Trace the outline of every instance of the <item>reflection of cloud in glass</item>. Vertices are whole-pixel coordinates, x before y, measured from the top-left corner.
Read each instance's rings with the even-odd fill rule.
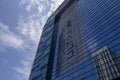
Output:
[[[86,40],[88,46],[88,50],[91,52],[95,51],[97,48],[98,43],[97,43],[95,38],[94,37],[90,37],[90,39]]]

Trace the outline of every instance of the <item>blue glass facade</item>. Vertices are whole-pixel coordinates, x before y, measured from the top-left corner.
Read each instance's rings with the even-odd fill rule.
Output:
[[[62,69],[62,72],[65,71],[64,73],[58,76],[57,75],[57,70],[60,70],[60,68],[57,69],[56,66],[60,64],[61,65],[65,63],[60,63],[60,61],[57,65],[57,60],[60,53],[59,52],[56,52],[56,56],[54,66],[55,66],[53,72],[53,80],[107,80],[114,79],[112,78],[119,76],[120,71],[118,68],[116,72],[112,73],[107,73],[102,77],[104,78],[99,77],[98,74],[96,67],[95,61],[93,56],[91,55],[94,53],[105,46],[109,49],[117,56],[113,58],[114,61],[114,59],[118,60],[118,63],[115,62],[114,64],[118,65],[120,68],[120,61],[119,57],[120,53],[120,24],[119,26],[120,20],[120,1],[118,0],[77,0],[74,5],[75,5],[75,9],[77,6],[77,11],[79,11],[79,15],[77,15],[75,11],[71,8],[71,11],[73,12],[72,16],[74,13],[80,18],[80,22],[79,23],[76,21],[77,30],[79,29],[78,33],[77,31],[74,31],[71,35],[75,33],[76,32],[76,35],[75,34],[74,37],[71,36],[72,39],[76,37],[77,34],[83,37],[82,39],[78,36],[80,38],[74,41],[78,43],[75,45],[79,44],[79,48],[76,52],[78,51],[77,55],[78,55],[73,61],[75,62],[75,64],[74,63],[70,65],[68,65],[72,62],[64,64],[69,66],[65,67],[67,68]],[[66,69],[67,69],[72,66],[76,64],[76,63],[79,64],[71,69],[66,71]],[[80,46],[79,42],[80,43],[79,39],[84,40],[86,42],[82,42]],[[114,76],[110,78],[108,78],[107,74],[109,74],[108,75],[112,74]],[[115,66],[113,65],[109,65],[109,67],[113,68]],[[99,66],[107,64],[108,63],[103,63],[100,65]],[[71,13],[66,14],[68,17]],[[78,57],[83,56],[78,60],[76,58],[80,58]],[[115,77],[114,75],[114,73],[118,74]],[[79,63],[82,59],[83,63]],[[86,57],[82,55],[86,54],[87,53]],[[62,18],[64,15],[61,15],[61,19]],[[113,60],[109,60],[110,63]],[[103,70],[104,72],[104,68],[101,72],[101,75]],[[60,45],[59,43],[58,41],[58,45]],[[112,54],[108,54],[108,56],[110,55]],[[89,55],[89,59],[87,58]],[[79,54],[82,54],[80,56],[79,55]],[[67,18],[67,17],[63,17],[65,18]],[[76,19],[78,20],[77,17]],[[60,36],[60,38],[59,41],[61,38]],[[63,19],[62,21],[64,21]],[[61,25],[60,27],[62,27]],[[58,48],[60,48],[59,46]],[[80,49],[80,53],[79,52]],[[73,56],[75,56],[74,54]],[[67,12],[67,9],[66,10]],[[64,55],[65,57],[65,54]]]
[[[120,77],[120,47],[120,0],[66,0],[55,12],[52,16],[56,16],[51,18],[53,19],[49,19],[44,28],[36,56],[31,74],[35,75],[34,74],[34,69],[37,69],[36,67],[34,68],[34,65],[37,65],[36,61],[37,57],[41,60],[38,60],[39,65],[38,67],[42,66],[44,67],[40,69],[45,69],[44,66],[50,64],[48,65],[52,68],[46,67],[46,72],[41,71],[37,73],[38,77],[39,78],[35,79],[33,78],[29,80],[42,80],[44,78],[40,78],[41,75],[39,75],[41,73],[45,73],[44,75],[48,75],[47,71],[52,70],[49,72],[53,75],[49,75],[52,77],[48,77],[44,76],[45,80],[111,80],[117,77]],[[42,58],[42,57],[44,55],[41,51],[46,52],[45,57],[46,58]],[[44,47],[42,46],[46,46],[50,49],[43,49]],[[54,54],[50,57],[51,55],[49,54]],[[48,30],[48,34],[46,33]],[[43,36],[46,35],[46,37]]]
[[[44,26],[43,30],[40,40],[36,54],[33,66],[31,72],[31,74],[29,80],[46,80],[47,73],[49,60],[50,51],[52,38],[54,23],[54,17],[53,19],[49,19],[46,23],[45,28]]]

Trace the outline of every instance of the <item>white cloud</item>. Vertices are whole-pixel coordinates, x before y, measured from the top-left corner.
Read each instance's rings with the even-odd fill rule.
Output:
[[[31,62],[24,60],[21,62],[21,66],[14,67],[14,71],[15,69],[17,76],[16,74],[16,79],[19,80],[28,80],[31,68],[30,62],[31,64]]]
[[[20,37],[21,36],[16,35],[15,33],[11,32],[8,26],[0,22],[0,42],[1,46],[0,44],[1,48],[4,47],[8,48],[6,47],[17,48],[15,49],[21,48],[21,50],[24,42]]]
[[[16,73],[15,75],[16,79],[17,80],[28,80],[31,69],[32,64],[35,54],[35,53],[37,49],[38,44],[42,29],[39,19],[34,19],[35,15],[32,15],[32,18],[31,16],[26,19],[23,19],[21,16],[19,19],[17,30],[19,33],[20,31],[20,34],[25,43],[24,46],[25,46],[24,49],[24,54],[25,52],[23,60],[21,60],[21,65],[17,66],[14,67],[14,69]]]
[[[42,33],[42,28],[40,23],[39,20],[34,20],[33,18],[29,18],[28,17],[27,22],[22,18],[20,18],[19,21],[18,25],[19,24],[18,28],[19,32],[22,32],[20,33],[28,39],[35,43],[38,43],[40,37],[41,31]]]
[[[26,45],[25,44],[26,48],[25,51],[26,53],[24,58],[21,62],[21,66],[18,66],[14,67],[14,71],[15,70],[17,74],[15,74],[16,78],[16,80],[28,80],[29,74],[30,74],[31,66],[32,61],[33,63],[34,56],[36,51],[40,36],[42,29],[47,19],[52,13],[63,1],[64,0],[21,0],[21,6],[24,5],[26,6],[26,10],[29,12],[30,12],[34,9],[37,9],[37,12],[32,12],[31,16],[27,17],[29,18],[24,19],[24,18],[22,15],[19,19],[18,26],[17,30],[21,33],[20,34]],[[28,53],[30,54],[27,54]]]
[[[16,66],[13,68],[15,72],[15,80],[28,80],[29,78],[29,77],[31,70],[32,65],[34,57],[35,57],[35,54],[37,47],[35,44],[32,46],[33,45],[28,45],[33,47],[30,47],[32,48],[28,47],[29,48],[31,49],[27,50],[27,49],[23,52],[27,54],[24,55],[24,58],[21,60],[20,65]]]
[[[5,52],[6,48],[13,48],[17,50],[22,50],[21,52],[25,53],[24,54],[24,56],[22,60],[21,61],[21,65],[16,66],[13,68],[15,72],[15,80],[28,80],[31,69],[32,64],[35,54],[39,40],[42,30],[43,27],[47,19],[52,13],[61,3],[64,0],[21,0],[21,6],[24,5],[26,5],[26,9],[29,13],[30,12],[34,9],[36,8],[37,10],[37,12],[33,12],[28,18],[24,18],[24,16],[21,16],[19,19],[18,25],[16,29],[18,33],[16,33],[11,30],[10,30],[9,26],[6,25],[1,22],[0,23],[0,48],[3,52],[4,50]]]
[[[47,15],[47,13],[53,13],[51,12],[55,11],[55,9],[65,0],[21,0],[21,4],[26,6],[26,10],[29,11],[31,11],[35,9],[36,7],[37,9],[39,14],[43,16],[44,15],[48,16]],[[43,15],[43,13],[44,13],[44,14]]]

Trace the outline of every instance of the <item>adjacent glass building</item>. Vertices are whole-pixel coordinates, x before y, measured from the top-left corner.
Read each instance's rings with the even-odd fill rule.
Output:
[[[42,34],[41,38],[36,55],[33,66],[29,80],[115,80],[120,79],[120,0],[65,0],[55,12],[50,16],[45,25]]]
[[[105,46],[106,47],[101,48],[101,49],[94,53],[93,52],[94,63],[96,67],[97,73],[99,80],[109,80],[113,78],[114,77],[116,77],[120,75],[120,63],[119,65],[120,61],[120,58],[117,58],[120,56],[117,55]]]

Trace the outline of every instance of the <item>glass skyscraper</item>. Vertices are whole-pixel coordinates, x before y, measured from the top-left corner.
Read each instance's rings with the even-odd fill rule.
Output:
[[[115,80],[120,79],[120,0],[65,0],[58,8],[49,18],[46,23],[43,30],[41,38],[39,43],[38,48],[31,73],[29,80]]]

